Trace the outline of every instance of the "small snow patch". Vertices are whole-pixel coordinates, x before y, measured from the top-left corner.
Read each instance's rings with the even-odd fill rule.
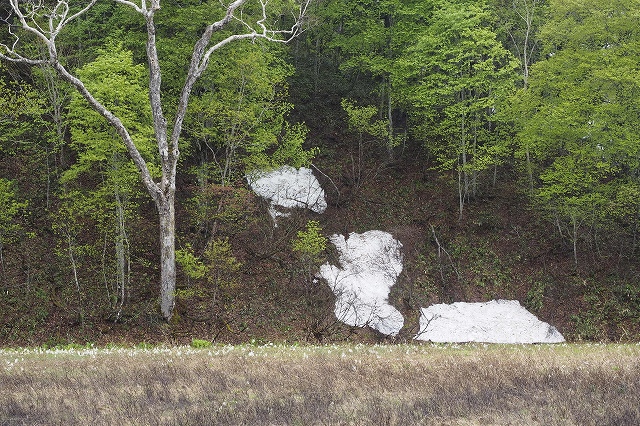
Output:
[[[565,341],[564,337],[553,326],[539,320],[529,312],[516,300],[496,300],[484,303],[472,303],[458,302],[451,304],[435,304],[421,310],[420,325],[420,331],[415,339],[436,342],[474,342],[497,343],[560,343]]]
[[[334,312],[338,320],[352,326],[363,327],[367,325],[387,335],[396,335],[404,325],[404,319],[400,312],[388,303],[389,292],[403,268],[402,262],[403,258],[400,251],[402,244],[387,233],[373,230],[362,234],[350,233],[348,239],[338,234],[331,236],[330,240],[338,250],[340,267],[326,263],[320,267],[319,276],[327,281],[336,296]]]
[[[289,216],[288,212],[281,211],[277,208],[289,209],[294,208],[306,208],[318,213],[323,213],[327,207],[324,191],[310,169],[303,167],[299,169],[285,165],[278,169],[266,172],[257,171],[247,175],[248,184],[257,195],[270,201],[269,212],[275,222],[278,216]]]

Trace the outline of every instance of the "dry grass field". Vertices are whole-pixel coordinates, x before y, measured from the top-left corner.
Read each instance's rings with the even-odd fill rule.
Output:
[[[491,345],[425,345],[351,345],[317,346],[278,345],[213,346],[201,349],[178,347],[44,350],[10,349],[0,351],[0,425],[201,425],[509,425],[640,425],[640,345],[595,345],[513,346]]]

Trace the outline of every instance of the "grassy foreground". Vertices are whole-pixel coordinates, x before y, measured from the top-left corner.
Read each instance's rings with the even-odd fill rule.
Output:
[[[124,425],[162,424],[326,425],[330,424],[377,425],[441,424],[446,425],[506,424],[529,425],[640,425],[640,345],[567,345],[543,346],[463,345],[247,346],[214,346],[203,349],[190,348],[38,350],[0,350],[0,425],[63,424]]]

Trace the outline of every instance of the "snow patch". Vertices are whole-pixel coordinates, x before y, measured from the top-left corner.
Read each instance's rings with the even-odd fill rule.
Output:
[[[270,201],[269,213],[277,226],[276,218],[282,216],[287,217],[291,213],[277,209],[306,208],[317,213],[323,213],[327,207],[324,191],[310,169],[303,167],[296,169],[291,166],[285,165],[276,170],[268,171],[255,171],[246,176],[249,186],[257,195]]]
[[[419,340],[438,342],[474,342],[497,343],[560,343],[565,341],[564,337],[553,326],[539,320],[529,312],[516,300],[495,300],[485,303],[472,303],[458,302],[451,304],[435,304],[421,310],[420,323],[420,331],[415,338]]]
[[[386,232],[374,230],[362,234],[350,233],[347,240],[343,235],[332,235],[330,240],[338,250],[340,267],[326,263],[320,267],[319,276],[325,279],[336,296],[334,312],[338,320],[352,326],[364,327],[368,325],[384,334],[394,336],[403,328],[404,320],[402,314],[388,302],[389,292],[403,268],[403,257],[401,251],[402,244]]]

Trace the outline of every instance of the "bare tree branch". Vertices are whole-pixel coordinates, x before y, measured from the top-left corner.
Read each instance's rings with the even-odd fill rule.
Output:
[[[307,12],[311,0],[303,0],[298,13],[291,28],[287,30],[269,30],[264,24],[267,18],[266,0],[260,0],[262,14],[257,23],[261,28],[262,32],[257,32],[241,17],[236,17],[235,12],[245,4],[248,0],[236,0],[227,7],[225,16],[220,20],[207,26],[202,35],[194,47],[190,66],[177,109],[171,139],[171,145],[177,149],[178,140],[181,133],[183,122],[193,85],[206,69],[208,65],[210,57],[213,53],[229,43],[240,40],[262,38],[268,41],[287,43],[300,33],[302,29],[301,22]],[[242,34],[234,34],[207,48],[214,33],[225,27],[233,19],[240,21],[249,32]],[[283,39],[276,36],[283,34],[288,36]]]
[[[159,196],[159,190],[158,186],[153,180],[146,162],[136,147],[127,129],[119,118],[110,111],[91,94],[86,87],[83,82],[73,75],[60,63],[56,62],[53,66],[62,78],[74,86],[83,97],[88,101],[92,108],[104,117],[114,128],[123,141],[131,158],[141,174],[142,181],[154,200]]]
[[[143,6],[139,7],[134,3],[130,1],[126,0],[115,0],[116,3],[118,3],[131,7],[139,13],[143,13],[147,10],[146,5],[146,1],[142,0],[142,5]]]

